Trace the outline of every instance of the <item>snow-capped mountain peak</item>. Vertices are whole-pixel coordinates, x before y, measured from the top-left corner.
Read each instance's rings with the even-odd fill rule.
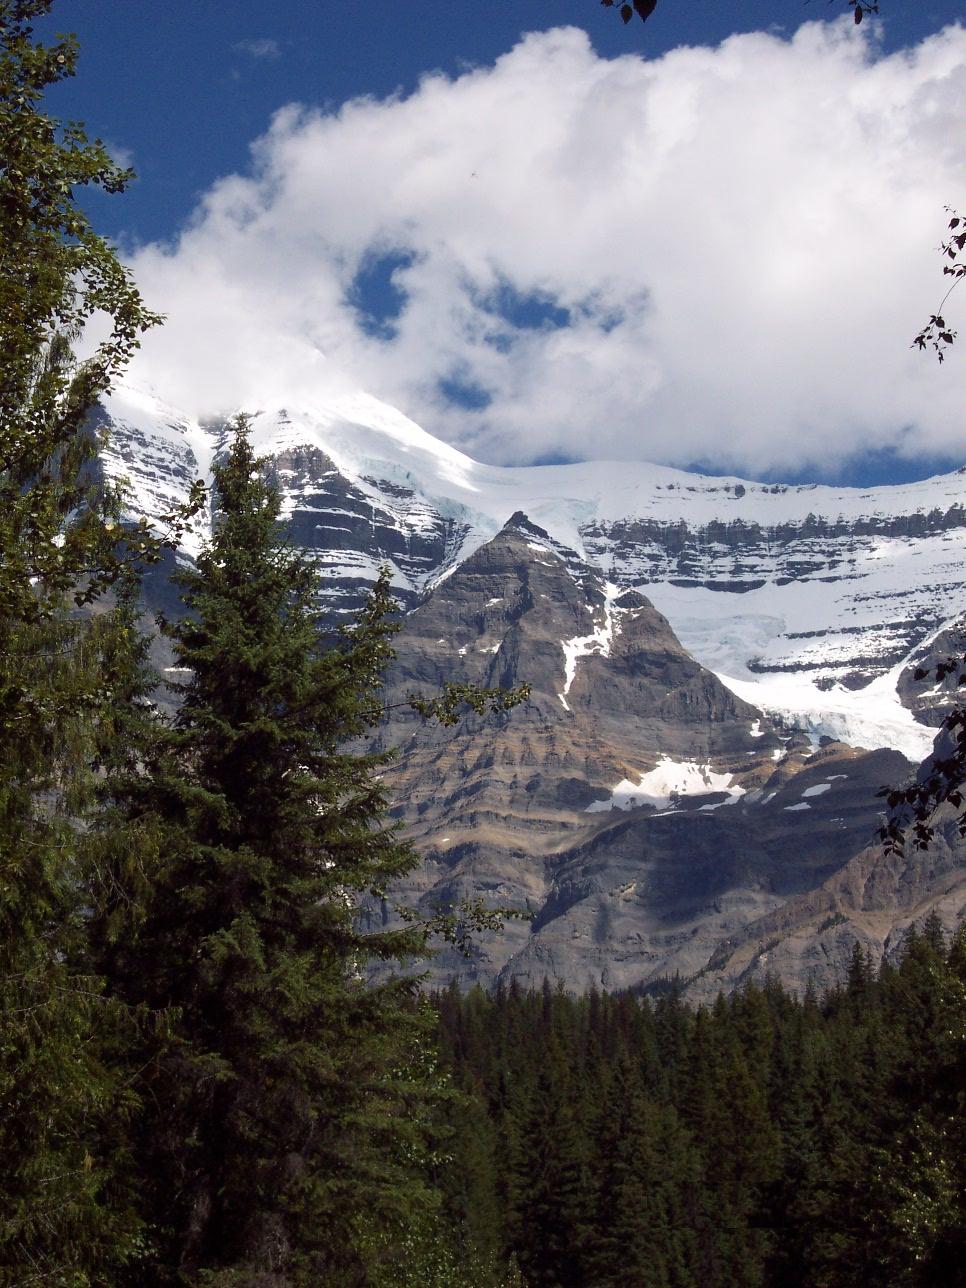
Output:
[[[667,617],[687,650],[744,698],[811,731],[870,746],[892,746],[917,759],[927,751],[932,733],[905,708],[896,688],[914,653],[957,622],[966,599],[966,473],[961,471],[902,486],[866,488],[775,485],[696,474],[648,463],[603,461],[536,467],[500,467],[482,464],[435,438],[394,408],[362,392],[294,408],[250,408],[252,440],[279,483],[295,539],[313,552],[327,584],[326,607],[336,617],[354,610],[384,562],[392,566],[394,591],[408,608],[492,537],[516,511],[603,574],[618,592],[637,588]],[[112,432],[104,463],[111,473],[129,479],[131,511],[156,519],[183,499],[193,477],[210,477],[211,462],[224,447],[230,416],[200,422],[142,391],[122,386],[103,401]],[[186,552],[192,554],[205,534],[203,526]]]

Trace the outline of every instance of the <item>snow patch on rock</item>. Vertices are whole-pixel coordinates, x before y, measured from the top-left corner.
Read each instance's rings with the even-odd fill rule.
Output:
[[[665,810],[676,800],[683,797],[696,797],[721,792],[728,792],[728,799],[714,805],[733,804],[745,793],[743,788],[732,785],[732,774],[715,772],[710,765],[692,761],[680,761],[664,756],[653,769],[643,774],[637,784],[626,778],[615,786],[606,800],[592,802],[584,812],[597,813],[617,809],[626,810],[642,806],[651,806],[656,809]]]
[[[608,581],[605,585],[605,597],[602,620],[589,635],[577,637],[561,641],[565,664],[565,680],[562,693],[558,694],[562,703],[567,710],[571,709],[566,699],[575,678],[578,661],[583,657],[594,655],[609,658],[615,632],[616,612],[612,603],[620,593],[620,589]]]
[[[900,663],[861,689],[853,690],[837,685],[826,691],[818,691],[808,673],[767,675],[753,679],[740,679],[719,672],[719,679],[735,694],[770,714],[803,729],[816,749],[823,736],[861,748],[874,749],[890,746],[917,764],[931,752],[936,731],[918,723],[911,712],[901,704],[895,685],[905,663]]]

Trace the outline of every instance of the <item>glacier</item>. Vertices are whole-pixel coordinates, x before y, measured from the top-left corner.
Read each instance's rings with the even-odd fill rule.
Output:
[[[625,460],[522,467],[486,466],[435,438],[399,411],[363,392],[292,408],[251,409],[251,442],[275,471],[287,517],[299,520],[300,541],[312,552],[335,601],[348,605],[388,562],[394,591],[410,607],[497,533],[515,511],[602,573],[609,596],[593,636],[561,641],[570,680],[581,656],[607,649],[612,599],[631,588],[640,591],[667,618],[685,648],[737,695],[808,733],[817,747],[822,738],[840,739],[861,747],[892,747],[917,761],[929,751],[934,733],[903,705],[895,685],[915,654],[963,619],[966,602],[966,478],[964,470],[900,486],[861,488],[768,484]],[[102,459],[110,476],[126,480],[130,513],[156,521],[183,500],[195,476],[210,481],[212,465],[227,442],[230,414],[202,421],[170,406],[152,392],[122,385],[104,398],[100,421],[110,434]],[[211,516],[204,516],[183,551],[193,557],[206,537]]]

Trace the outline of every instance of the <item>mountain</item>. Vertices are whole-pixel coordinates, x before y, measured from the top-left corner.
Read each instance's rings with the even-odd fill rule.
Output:
[[[966,597],[966,471],[897,487],[858,489],[760,484],[629,462],[515,468],[484,466],[435,439],[392,408],[362,393],[323,403],[308,411],[255,411],[252,437],[278,479],[296,539],[313,552],[327,583],[326,610],[335,619],[353,612],[382,562],[392,566],[395,592],[407,610],[519,510],[622,588],[638,588],[668,618],[685,647],[738,693],[812,731],[870,746],[891,745],[918,760],[929,751],[930,735],[908,710],[918,701],[906,684],[900,697],[895,686],[913,657],[959,623]],[[105,400],[104,418],[113,431],[106,467],[132,481],[132,509],[155,518],[184,496],[190,477],[209,475],[211,459],[224,443],[227,420],[199,423],[141,392],[123,389]]]
[[[912,866],[873,918],[843,894],[853,873],[874,864],[879,786],[901,780],[927,752],[951,691],[914,678],[915,667],[957,646],[965,579],[966,472],[896,488],[844,489],[757,484],[630,462],[518,468],[484,466],[436,440],[393,409],[361,393],[302,410],[255,411],[252,439],[279,485],[294,539],[313,555],[324,578],[323,615],[334,624],[354,612],[384,562],[407,616],[388,686],[389,705],[448,680],[533,685],[532,702],[495,723],[468,719],[456,730],[428,729],[398,711],[379,737],[401,751],[385,782],[426,861],[402,895],[426,908],[473,897],[529,913],[464,959],[447,950],[434,963],[435,978],[561,980],[571,986],[652,987],[678,974],[694,993],[735,985],[773,960],[788,982],[833,978],[857,939],[881,949],[937,899],[950,920],[966,876],[954,838],[942,893]],[[131,480],[131,509],[157,519],[224,448],[226,420],[200,424],[142,393],[123,389],[105,401],[101,415],[112,431],[104,467]],[[801,940],[799,952],[768,950],[776,936]],[[373,907],[371,918],[391,917],[389,906]]]
[[[638,591],[623,591],[518,513],[495,538],[470,556],[409,616],[388,681],[387,701],[396,711],[381,740],[400,749],[397,766],[385,776],[398,815],[425,861],[398,894],[426,912],[474,899],[528,912],[533,921],[511,921],[503,934],[482,938],[470,959],[446,950],[433,965],[434,978],[489,983],[498,978],[534,985],[549,977],[579,988],[648,986],[674,975],[690,980],[704,968],[722,941],[835,873],[871,838],[877,823],[876,788],[909,773],[910,764],[895,750],[861,751],[828,741],[819,748],[734,694],[684,649],[665,618]],[[409,692],[429,692],[446,678],[485,684],[515,684],[525,676],[534,688],[529,706],[506,716],[496,731],[472,716],[456,729],[427,729],[400,705]]]

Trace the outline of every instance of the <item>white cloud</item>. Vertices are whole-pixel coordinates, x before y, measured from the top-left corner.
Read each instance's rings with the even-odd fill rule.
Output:
[[[256,39],[245,39],[232,45],[233,51],[247,54],[257,59],[268,59],[273,60],[280,57],[281,51],[278,41],[271,38],[260,38]]]
[[[336,113],[290,105],[253,146],[253,171],[216,183],[175,245],[143,248],[133,263],[148,302],[168,314],[167,327],[146,341],[136,374],[193,411],[306,400],[333,388],[362,387],[399,406],[431,431],[488,460],[521,461],[543,454],[636,457],[681,464],[700,459],[748,472],[836,461],[857,450],[900,444],[904,450],[963,451],[964,340],[942,368],[908,344],[945,289],[936,248],[944,230],[943,204],[961,199],[966,172],[966,31],[954,27],[909,51],[878,59],[868,36],[846,23],[808,23],[790,41],[763,33],[733,37],[716,49],[682,48],[655,60],[598,58],[581,30],[561,29],[529,36],[491,67],[470,70],[455,80],[430,75],[410,97],[349,102]],[[356,273],[389,253],[400,257],[392,279],[405,303],[390,336],[367,333],[353,304]],[[569,313],[563,328],[516,328],[493,303],[536,294]],[[451,405],[439,383],[454,378],[489,395],[489,405],[474,412]]]
[[[135,164],[135,155],[133,149],[110,139],[104,139],[104,145],[109,156],[116,165],[122,168],[133,168]]]

